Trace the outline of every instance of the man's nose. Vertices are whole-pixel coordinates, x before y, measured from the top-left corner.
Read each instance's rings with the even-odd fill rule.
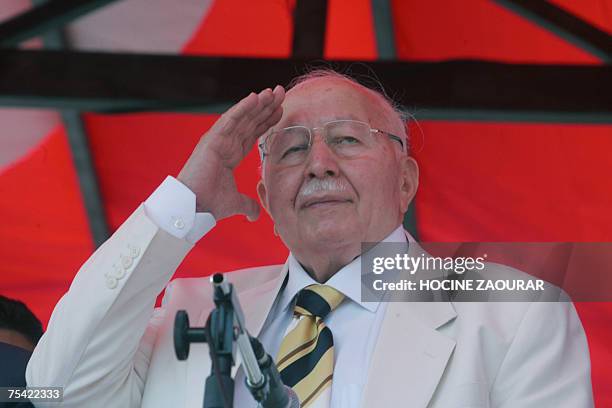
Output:
[[[306,162],[305,168],[306,176],[309,178],[320,178],[337,176],[339,173],[337,157],[331,148],[330,148],[322,137],[314,137]]]

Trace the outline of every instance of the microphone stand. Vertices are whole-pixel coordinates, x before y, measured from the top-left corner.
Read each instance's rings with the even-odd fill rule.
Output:
[[[235,362],[233,353],[235,341],[243,363],[246,386],[261,408],[299,408],[299,401],[296,394],[282,383],[277,369],[271,357],[266,353],[259,341],[248,334],[241,307],[231,283],[227,282],[222,274],[212,275],[211,281],[213,285],[215,309],[210,313],[205,327],[190,327],[187,312],[183,310],[178,311],[175,318],[174,335],[175,352],[179,360],[187,360],[190,343],[205,342],[209,344],[209,352],[212,363],[211,372],[205,381],[204,408],[233,408],[234,381],[231,377],[231,369]]]
[[[176,355],[179,360],[186,360],[189,354],[190,343],[208,343],[210,356],[212,364],[210,373],[205,382],[205,391],[203,403],[203,408],[233,408],[234,382],[231,376],[231,369],[235,362],[233,354],[234,344],[234,311],[231,299],[233,291],[230,284],[228,291],[224,291],[222,285],[224,281],[222,274],[216,274],[211,278],[214,288],[214,302],[216,306],[210,314],[204,327],[190,327],[187,313],[183,310],[178,311],[175,318],[174,335],[174,343]]]

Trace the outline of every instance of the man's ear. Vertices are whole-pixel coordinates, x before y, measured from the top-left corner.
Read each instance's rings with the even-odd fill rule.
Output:
[[[271,216],[269,209],[267,195],[267,190],[264,183],[262,179],[260,179],[258,183],[256,188],[259,199],[263,207],[270,216]]]
[[[257,193],[261,203],[263,207],[273,220],[271,213],[270,214],[267,198],[267,191],[262,179],[260,179],[257,185]],[[274,234],[275,236],[279,236],[279,234],[276,228],[276,226],[274,223]]]
[[[403,214],[407,211],[410,204],[416,194],[419,182],[419,168],[417,162],[411,156],[402,156],[400,163],[400,208]]]

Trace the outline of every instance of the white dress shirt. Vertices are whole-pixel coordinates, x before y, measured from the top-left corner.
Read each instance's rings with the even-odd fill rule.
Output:
[[[325,284],[333,287],[345,295],[345,299],[325,320],[333,335],[335,356],[334,377],[332,384],[331,406],[335,408],[352,408],[361,406],[362,392],[366,383],[369,364],[386,308],[386,302],[361,302],[361,277],[360,258],[356,258],[331,277]],[[214,217],[207,213],[195,213],[195,194],[175,179],[169,176],[145,202],[145,212],[160,228],[177,237],[195,243],[215,225]],[[288,260],[289,272],[287,283],[277,296],[260,334],[259,339],[268,353],[275,359],[287,327],[291,322],[295,297],[300,290],[309,285],[318,283],[309,276],[290,252]],[[258,406],[245,386],[244,372],[239,370],[235,379],[235,389],[234,404],[237,408]],[[383,242],[408,242],[400,224]]]

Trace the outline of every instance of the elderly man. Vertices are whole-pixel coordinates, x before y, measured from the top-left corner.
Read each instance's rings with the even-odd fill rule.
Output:
[[[221,219],[240,213],[255,221],[260,205],[237,191],[233,171],[256,143],[262,156],[262,176],[257,188],[260,201],[274,222],[275,230],[291,252],[285,264],[231,273],[245,312],[248,329],[276,359],[283,381],[295,390],[303,406],[316,407],[592,407],[589,357],[584,332],[571,303],[518,302],[514,303],[392,302],[363,302],[360,295],[360,265],[363,242],[396,242],[413,249],[417,244],[401,227],[403,216],[415,194],[418,182],[418,167],[408,153],[404,121],[384,96],[334,72],[319,72],[300,78],[286,94],[282,87],[251,94],[225,113],[203,137],[176,179],[168,177],[105,244],[81,267],[70,289],[56,306],[47,331],[35,351],[27,371],[28,384],[64,386],[64,403],[71,406],[161,406],[200,407],[204,391],[202,385],[211,368],[206,345],[193,345],[188,362],[176,361],[171,333],[176,310],[187,309],[193,324],[202,325],[213,306],[207,279],[176,280],[168,286],[162,308],[153,310],[155,299],[193,245]],[[237,366],[234,405],[240,407],[256,406],[244,385],[244,372]]]

